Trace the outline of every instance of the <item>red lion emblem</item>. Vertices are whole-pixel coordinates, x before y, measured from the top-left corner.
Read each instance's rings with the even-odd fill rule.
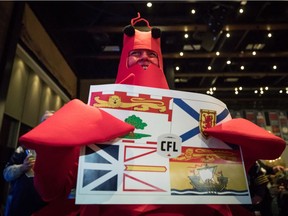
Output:
[[[203,136],[207,138],[207,134],[204,133],[204,130],[208,128],[210,128],[216,125],[216,111],[212,110],[201,109],[200,112],[200,116],[199,125],[200,131]]]

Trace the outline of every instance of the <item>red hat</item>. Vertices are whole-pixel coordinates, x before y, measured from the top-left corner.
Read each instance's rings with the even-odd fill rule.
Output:
[[[116,83],[136,85],[168,89],[169,88],[163,71],[163,62],[162,58],[160,37],[161,33],[160,29],[156,28],[151,28],[147,20],[140,18],[139,12],[137,17],[131,20],[131,25],[125,27],[124,32],[123,47],[117,74]],[[145,71],[140,65],[136,64],[128,68],[127,63],[128,56],[131,51],[136,49],[146,49],[155,51],[157,53],[159,62],[159,67],[152,64]],[[145,21],[150,31],[143,32],[145,31],[140,31],[134,28],[134,24],[141,21]]]

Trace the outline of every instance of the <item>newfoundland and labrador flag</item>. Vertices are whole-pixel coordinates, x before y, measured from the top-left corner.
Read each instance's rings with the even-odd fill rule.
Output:
[[[96,143],[82,148],[79,163],[76,197],[76,204],[209,204],[247,204],[251,203],[245,172],[242,159],[241,150],[238,146],[228,145],[217,139],[206,135],[202,130],[231,119],[229,112],[222,102],[210,96],[200,94],[136,86],[116,84],[100,85],[91,86],[88,101],[89,105],[102,109],[119,119],[135,126],[134,132],[106,143]]]

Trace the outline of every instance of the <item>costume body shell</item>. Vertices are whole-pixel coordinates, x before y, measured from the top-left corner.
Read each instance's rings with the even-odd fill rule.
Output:
[[[236,215],[253,215],[239,205],[149,205],[75,205],[75,200],[68,197],[72,189],[76,187],[78,160],[81,146],[108,141],[133,131],[134,127],[120,120],[100,109],[89,106],[78,100],[74,99],[61,108],[51,117],[20,138],[20,142],[28,147],[36,150],[37,154],[37,158],[35,166],[35,173],[34,184],[44,200],[50,203],[39,211],[34,214],[34,216],[49,216],[53,215],[58,216],[78,215],[91,216],[104,216],[123,215],[127,216],[146,215],[162,216],[195,215],[221,215],[225,216]],[[153,29],[146,32],[141,32],[133,28],[135,20],[132,19],[129,33],[125,33],[123,47],[116,82],[117,83],[150,87],[168,89],[168,86],[163,71],[162,56],[160,46],[160,36],[158,30]],[[207,130],[206,133],[228,143],[237,144],[241,146],[243,152],[246,171],[258,159],[273,159],[280,156],[285,147],[285,142],[280,138],[268,133],[263,129],[243,119],[234,119],[221,124]],[[128,69],[127,64],[128,53],[133,49],[147,49],[155,51],[158,55],[159,61],[159,67],[152,65],[145,71],[137,64]]]

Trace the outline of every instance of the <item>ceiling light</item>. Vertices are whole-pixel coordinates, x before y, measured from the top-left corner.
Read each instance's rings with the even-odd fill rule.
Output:
[[[264,48],[265,44],[257,43],[259,44],[254,44],[254,48],[252,49],[257,50],[262,50]]]
[[[257,94],[258,92],[258,90],[255,90],[254,93]]]
[[[180,69],[179,65],[178,67],[177,65],[175,68],[176,71],[179,71]]]
[[[150,2],[148,2],[147,5],[147,7],[150,7],[148,8],[152,7],[152,3]]]
[[[185,54],[182,52],[180,52],[179,55],[182,56]]]
[[[184,78],[178,78],[174,79],[174,82],[177,83],[187,83],[188,81],[188,79]]]
[[[251,50],[253,48],[253,44],[249,44],[246,46],[246,50]]]
[[[265,44],[258,43],[256,44],[248,44],[245,49],[248,50],[262,50],[265,46]]]
[[[279,93],[282,94],[283,92],[283,90],[279,90]]]
[[[226,60],[228,61],[226,62],[228,65],[232,63],[231,62],[230,60]]]
[[[233,90],[235,90],[235,94],[238,95],[239,92],[237,87]]]
[[[226,37],[229,38],[230,37],[230,33],[226,33]]]
[[[189,45],[191,44],[187,44],[183,46],[183,50],[186,51],[200,50],[201,49],[201,45],[199,44]]]
[[[213,68],[210,66],[208,66],[208,70],[211,70]]]
[[[213,95],[214,91],[216,91],[216,87],[211,87],[210,89],[205,92],[208,94]]]
[[[270,31],[271,30],[271,26],[269,25],[267,25],[267,31]]]
[[[243,65],[239,68],[242,70],[246,69],[245,68]]]
[[[252,54],[253,55],[255,56],[256,55],[256,51],[253,51]]]
[[[269,32],[267,36],[270,38],[272,37],[272,33]]]
[[[240,92],[242,89],[241,85],[239,88]]]
[[[193,8],[191,11],[191,14],[195,14],[196,12],[195,8],[194,10]]]
[[[187,33],[183,36],[186,38],[190,37],[189,36]]]
[[[226,82],[236,82],[240,79],[239,78],[229,77],[230,78],[226,78],[225,81]]]
[[[105,46],[103,50],[105,52],[119,52],[120,51],[120,47],[119,46],[115,46],[111,45],[112,46]]]
[[[241,9],[240,7],[239,12],[241,15],[244,11],[244,9],[242,8]]]
[[[277,65],[273,65],[273,69],[276,70],[277,69]]]
[[[266,90],[268,90],[270,88],[266,86],[265,89]]]
[[[220,54],[219,50],[218,52],[217,50],[216,55],[219,56]]]
[[[183,46],[183,50],[187,50],[186,51],[190,50],[190,51],[194,50],[193,47],[189,44]]]
[[[194,45],[193,46],[194,50],[200,50],[201,49],[201,45],[200,44],[196,44]]]

